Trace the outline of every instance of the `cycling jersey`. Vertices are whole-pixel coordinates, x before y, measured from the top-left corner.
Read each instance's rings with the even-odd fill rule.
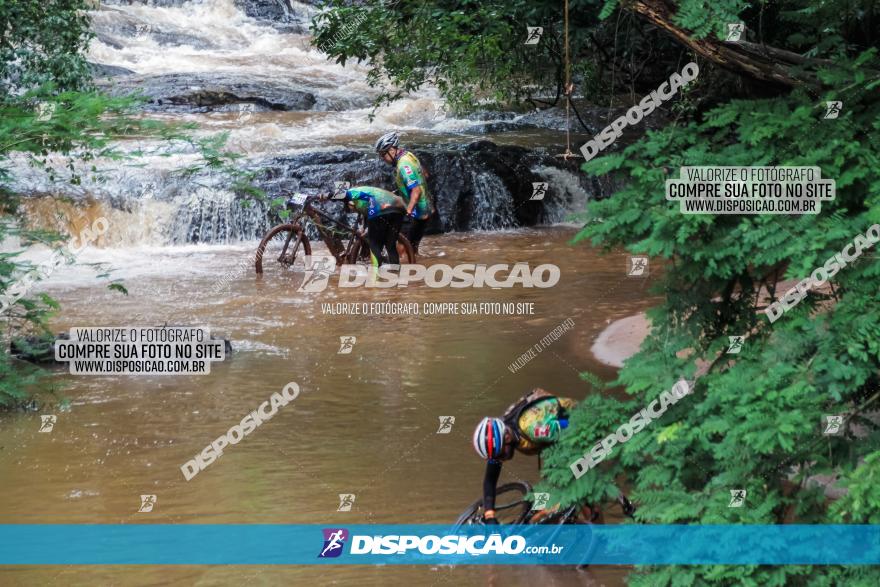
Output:
[[[433,211],[424,172],[420,163],[415,155],[404,149],[400,149],[395,161],[396,170],[395,175],[395,180],[398,188],[404,196],[404,201],[408,207],[412,190],[416,187],[421,186],[421,193],[413,211],[415,218],[421,220],[429,219]]]
[[[380,216],[391,213],[405,213],[406,205],[402,198],[386,190],[369,186],[357,186],[351,188],[346,191],[346,199],[351,200],[357,212],[369,218]]]

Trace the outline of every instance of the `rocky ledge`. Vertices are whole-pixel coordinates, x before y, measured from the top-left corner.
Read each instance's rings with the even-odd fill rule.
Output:
[[[312,92],[304,90],[283,79],[257,76],[244,77],[234,73],[179,73],[148,75],[128,75],[99,80],[97,84],[116,96],[140,93],[149,99],[144,109],[178,112],[206,112],[218,110],[228,110],[232,106],[251,105],[260,110],[288,110],[305,111],[320,108],[319,100]]]

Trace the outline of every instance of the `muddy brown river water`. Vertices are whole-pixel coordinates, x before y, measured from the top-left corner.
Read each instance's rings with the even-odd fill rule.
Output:
[[[609,321],[634,313],[650,304],[646,281],[626,277],[626,253],[600,254],[587,246],[568,244],[577,229],[557,227],[498,233],[449,234],[425,239],[426,263],[558,263],[562,276],[551,289],[431,289],[420,285],[397,290],[331,289],[319,294],[296,293],[287,280],[256,276],[243,266],[255,245],[90,250],[86,261],[109,263],[118,268],[130,295],[111,291],[80,267],[51,279],[48,290],[62,303],[63,313],[51,323],[56,332],[75,326],[199,324],[230,338],[235,351],[206,376],[74,376],[58,371],[54,377],[70,407],[45,407],[59,416],[52,433],[39,433],[38,413],[0,415],[0,471],[4,492],[0,513],[3,523],[447,523],[480,494],[483,466],[471,447],[472,428],[482,415],[496,414],[535,385],[577,398],[587,392],[578,374],[586,369],[610,380],[615,371],[597,362],[588,349]],[[222,584],[471,585],[620,585],[626,570],[600,567],[585,572],[568,567],[257,567],[4,567],[0,572],[2,585],[218,585]],[[535,304],[532,316],[323,316],[321,303],[340,302],[507,302]],[[301,396],[187,483],[179,466],[291,380],[301,385]],[[507,366],[569,317],[575,327],[513,374]],[[537,459],[520,455],[504,468],[503,479],[538,480]],[[153,513],[137,513],[142,493],[158,496]],[[351,512],[337,512],[340,492],[357,495]],[[451,434],[436,434],[440,415],[456,417]],[[338,354],[341,336],[357,337],[351,354]]]

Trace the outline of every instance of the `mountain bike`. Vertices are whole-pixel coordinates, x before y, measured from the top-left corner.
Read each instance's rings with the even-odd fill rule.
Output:
[[[302,272],[305,268],[305,256],[313,254],[309,235],[320,238],[325,244],[330,254],[335,258],[338,265],[370,262],[370,250],[366,238],[365,222],[360,216],[353,227],[336,219],[317,207],[315,203],[331,200],[329,195],[318,196],[302,194],[295,194],[286,201],[286,207],[292,214],[287,222],[272,227],[265,235],[258,246],[255,257],[255,269],[257,274],[263,274],[265,270],[283,274],[295,271]],[[403,234],[398,234],[397,248],[401,264],[415,264],[416,256],[410,243]]]
[[[557,506],[535,510],[532,502],[527,497],[532,494],[532,486],[523,480],[500,485],[496,490],[495,515],[500,524],[567,524],[584,523],[601,524],[605,522],[602,509],[582,504],[576,504],[561,508]],[[456,520],[455,526],[483,524],[483,501],[481,497],[468,506]],[[617,500],[625,516],[632,517],[636,507],[621,493]]]
[[[496,491],[495,515],[500,524],[562,525],[567,524],[604,524],[604,516],[600,508],[579,504],[574,504],[561,509],[558,505],[535,510],[532,503],[527,497],[532,494],[532,486],[524,481],[516,481],[499,486]],[[481,498],[474,501],[457,519],[454,528],[458,529],[463,525],[483,525],[483,500]],[[584,562],[577,565],[578,569],[587,569],[597,548],[595,541],[589,541],[581,554]],[[622,492],[617,499],[626,517],[634,518],[635,508]]]

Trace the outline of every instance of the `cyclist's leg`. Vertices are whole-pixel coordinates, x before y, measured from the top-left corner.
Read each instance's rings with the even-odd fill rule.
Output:
[[[386,238],[387,226],[382,217],[371,218],[366,220],[367,231],[366,238],[370,250],[372,265],[376,266],[381,265],[381,253]]]
[[[397,241],[404,217],[402,213],[391,213],[383,216],[384,221],[388,224],[384,242],[385,250],[387,251],[389,263],[395,265],[399,265],[400,261],[397,249]]]
[[[414,252],[418,253],[419,244],[423,236],[429,220],[411,219],[406,236],[412,245]]]

